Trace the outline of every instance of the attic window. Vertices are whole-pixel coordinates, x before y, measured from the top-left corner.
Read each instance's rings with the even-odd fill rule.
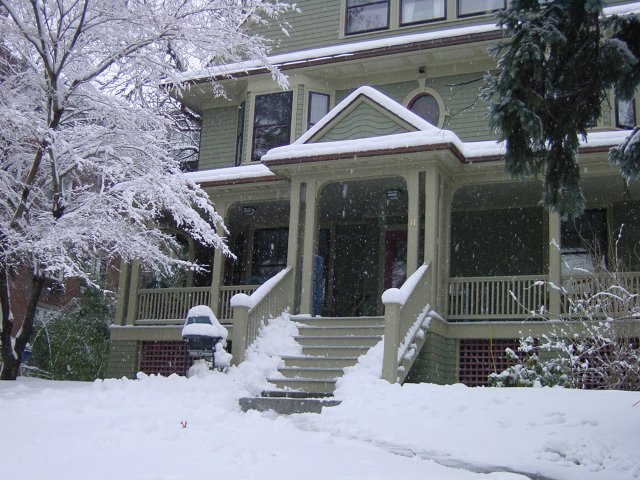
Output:
[[[411,100],[408,105],[408,109],[422,118],[431,124],[435,126],[439,125],[441,111],[439,103],[434,96],[427,93],[421,93]]]
[[[347,0],[346,7],[346,18],[345,33],[348,35],[386,29],[389,28],[389,0]]]

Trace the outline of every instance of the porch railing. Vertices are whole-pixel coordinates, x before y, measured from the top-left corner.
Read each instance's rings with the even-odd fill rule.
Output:
[[[291,297],[293,279],[292,268],[288,267],[264,283],[250,295],[242,293],[237,294],[232,297],[230,304],[233,309],[233,322],[234,326],[232,343],[233,363],[237,365],[245,360],[246,349],[254,342],[257,337],[260,327],[270,319],[277,317],[290,308],[291,304]]]
[[[613,286],[619,286],[627,292],[619,290],[611,290],[606,294],[599,297],[597,301],[603,312],[607,314],[617,314],[628,313],[632,307],[640,307],[640,272],[632,272],[612,273],[604,272],[600,274],[593,274],[566,276],[562,276],[563,300],[561,304],[563,314],[568,315],[577,314],[572,307],[577,302],[588,299],[600,292],[605,292]]]
[[[408,278],[400,289],[393,288],[385,291],[381,297],[385,307],[384,348],[382,378],[392,383],[403,383],[425,340],[424,330],[428,325],[427,314],[431,313],[429,305],[433,300],[429,298],[428,265],[423,265]]]
[[[179,324],[185,321],[188,310],[192,307],[198,305],[211,305],[211,287],[184,287],[182,288],[167,288],[141,289],[137,291],[137,301],[136,324]],[[259,285],[235,285],[220,287],[219,310],[215,312],[219,320],[229,320],[232,316],[230,301],[233,296],[239,293],[249,294],[258,289]]]
[[[230,303],[232,297],[237,294],[242,293],[249,295],[253,292],[258,289],[259,285],[233,285],[229,286],[220,286],[220,296],[219,311],[217,314],[219,319],[232,319],[232,309]]]
[[[210,300],[210,287],[187,287],[182,288],[141,289],[136,293],[138,294],[136,323],[141,324],[157,324],[178,323],[183,322],[186,317],[188,310],[195,305],[208,305]]]
[[[448,311],[447,319],[454,320],[514,319],[521,318],[528,318],[532,316],[532,312],[539,311],[542,306],[548,305],[547,276],[536,275],[536,276],[471,277],[450,278],[449,282]]]

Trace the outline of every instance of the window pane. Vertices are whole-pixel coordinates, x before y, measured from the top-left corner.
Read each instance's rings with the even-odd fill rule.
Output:
[[[328,113],[329,109],[329,95],[313,92],[311,92],[309,98],[309,112],[308,129],[315,125],[318,121]]]
[[[388,0],[375,2],[366,2],[362,0],[348,0],[347,4],[346,21],[346,33],[350,34],[388,28],[389,14],[389,5]]]
[[[260,95],[256,97],[255,106],[255,125],[268,125],[281,124],[290,121],[291,111],[291,92],[278,93],[265,95]]]
[[[427,94],[423,94],[412,100],[408,108],[413,112],[433,125],[438,126],[440,115],[440,110],[437,100],[432,96]]]
[[[636,125],[636,121],[635,104],[633,99],[627,100],[622,100],[618,99],[616,103],[616,113],[617,115],[616,126],[622,128],[627,128],[631,129]]]
[[[445,18],[445,0],[402,0],[401,15],[401,24],[413,23]]]
[[[292,92],[285,92],[273,94],[257,96],[255,102],[254,131],[253,129],[253,146],[252,161],[259,161],[262,155],[272,148],[279,146],[288,144],[290,140],[290,130],[292,103]]]
[[[462,16],[465,15],[473,15],[486,13],[500,9],[506,8],[506,0],[458,0],[458,14]]]

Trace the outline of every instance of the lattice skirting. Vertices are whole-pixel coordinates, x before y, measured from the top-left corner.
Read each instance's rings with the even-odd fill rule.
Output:
[[[167,376],[172,374],[185,375],[192,363],[192,359],[189,356],[186,342],[182,341],[143,341],[141,344],[141,350],[139,371],[148,374],[158,374]]]
[[[470,386],[489,386],[488,375],[495,372],[499,373],[506,369],[509,365],[505,352],[505,348],[510,348],[516,351],[519,344],[519,339],[501,339],[497,340],[481,339],[467,339],[460,340],[459,353],[459,381],[464,384]]]

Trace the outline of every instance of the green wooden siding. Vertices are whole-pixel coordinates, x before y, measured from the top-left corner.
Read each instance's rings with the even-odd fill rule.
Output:
[[[238,110],[238,106],[232,106],[228,107],[212,109],[203,111],[202,132],[200,148],[200,155],[199,170],[204,170],[232,166],[235,158]]]
[[[341,36],[345,27],[341,23],[341,9],[344,3],[339,0],[296,0],[289,3],[295,3],[302,13],[290,12],[284,17],[290,26],[288,30],[289,36],[284,34],[279,25],[274,23],[270,26],[255,25],[251,27],[252,32],[261,34],[275,41],[273,53],[282,53],[339,44],[351,43],[393,36],[413,34],[477,24],[485,24],[494,20],[492,15],[481,15],[446,21],[440,21],[347,36]],[[605,4],[620,4],[626,1],[616,1],[608,0]],[[400,0],[393,0],[395,4]]]
[[[406,133],[408,130],[367,103],[363,101],[323,135],[317,142],[323,142],[374,137],[399,133]]]
[[[139,354],[139,346],[137,341],[121,340],[111,340],[110,345],[110,350],[105,378],[120,378],[125,377],[130,378],[134,378],[138,370]]]
[[[274,25],[270,28],[266,26],[253,26],[252,31],[266,36],[275,41],[274,53],[279,53],[320,47],[345,42],[339,38],[340,28],[340,12],[341,4],[340,0],[302,0],[294,2],[303,13],[290,12],[286,16],[286,21],[291,25],[288,29],[290,36],[285,35],[278,26]]]
[[[432,88],[442,97],[446,111],[450,112],[445,118],[443,128],[454,131],[463,141],[475,141],[495,139],[496,135],[491,132],[487,119],[487,104],[479,98],[480,89],[483,83],[482,79],[484,74],[479,72],[470,74],[436,78],[426,80],[426,87]]]
[[[449,339],[432,332],[426,332],[426,342],[407,377],[406,382],[411,383],[433,383],[442,385],[456,383],[458,378],[457,365],[457,348],[455,339]]]

